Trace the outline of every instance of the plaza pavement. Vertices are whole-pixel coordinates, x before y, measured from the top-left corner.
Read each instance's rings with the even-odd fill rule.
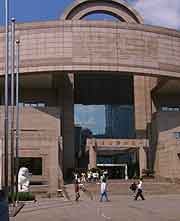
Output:
[[[75,202],[74,200],[66,200],[63,198],[45,199],[41,199],[36,203],[32,203],[25,205],[25,206],[16,217],[10,219],[10,221],[76,221],[105,221],[109,220],[118,221],[180,221],[180,194],[176,195],[147,195],[145,201],[137,200],[139,201],[134,201],[131,195],[112,195],[109,193],[110,202],[104,202],[102,203],[98,201],[99,196],[97,196],[92,200],[82,196],[79,202]]]

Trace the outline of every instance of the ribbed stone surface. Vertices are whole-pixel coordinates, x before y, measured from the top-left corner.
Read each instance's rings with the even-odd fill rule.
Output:
[[[103,21],[63,21],[59,21],[30,23],[19,25],[17,25],[17,36],[19,36],[21,43],[20,55],[21,65],[20,72],[56,71],[54,70],[67,71],[79,70],[86,71],[122,71],[149,74],[150,75],[164,75],[179,76],[180,68],[180,34],[178,31],[137,24],[124,24],[115,22]],[[0,44],[0,73],[3,74],[4,70],[4,43]],[[0,36],[1,42],[4,42],[4,35],[3,30],[1,30]]]

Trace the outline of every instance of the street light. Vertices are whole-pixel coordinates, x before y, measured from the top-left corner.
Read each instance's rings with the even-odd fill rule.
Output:
[[[15,55],[14,46],[15,26],[15,18],[12,18],[11,21],[11,193],[14,193],[14,53]]]

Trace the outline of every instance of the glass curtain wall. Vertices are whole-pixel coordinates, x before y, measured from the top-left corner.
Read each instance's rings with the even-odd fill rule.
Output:
[[[78,74],[75,78],[75,98],[74,113],[75,125],[81,126],[83,128],[89,129],[94,137],[105,138],[119,138],[123,139],[134,138],[134,111],[133,88],[133,78],[130,76],[113,75],[91,74]]]

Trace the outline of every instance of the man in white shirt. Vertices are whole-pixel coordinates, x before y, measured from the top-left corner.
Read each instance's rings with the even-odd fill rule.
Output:
[[[142,183],[143,178],[140,178],[140,179],[137,186],[137,193],[134,200],[138,200],[136,199],[140,196],[142,200],[146,200],[145,199],[142,193],[143,192]]]

